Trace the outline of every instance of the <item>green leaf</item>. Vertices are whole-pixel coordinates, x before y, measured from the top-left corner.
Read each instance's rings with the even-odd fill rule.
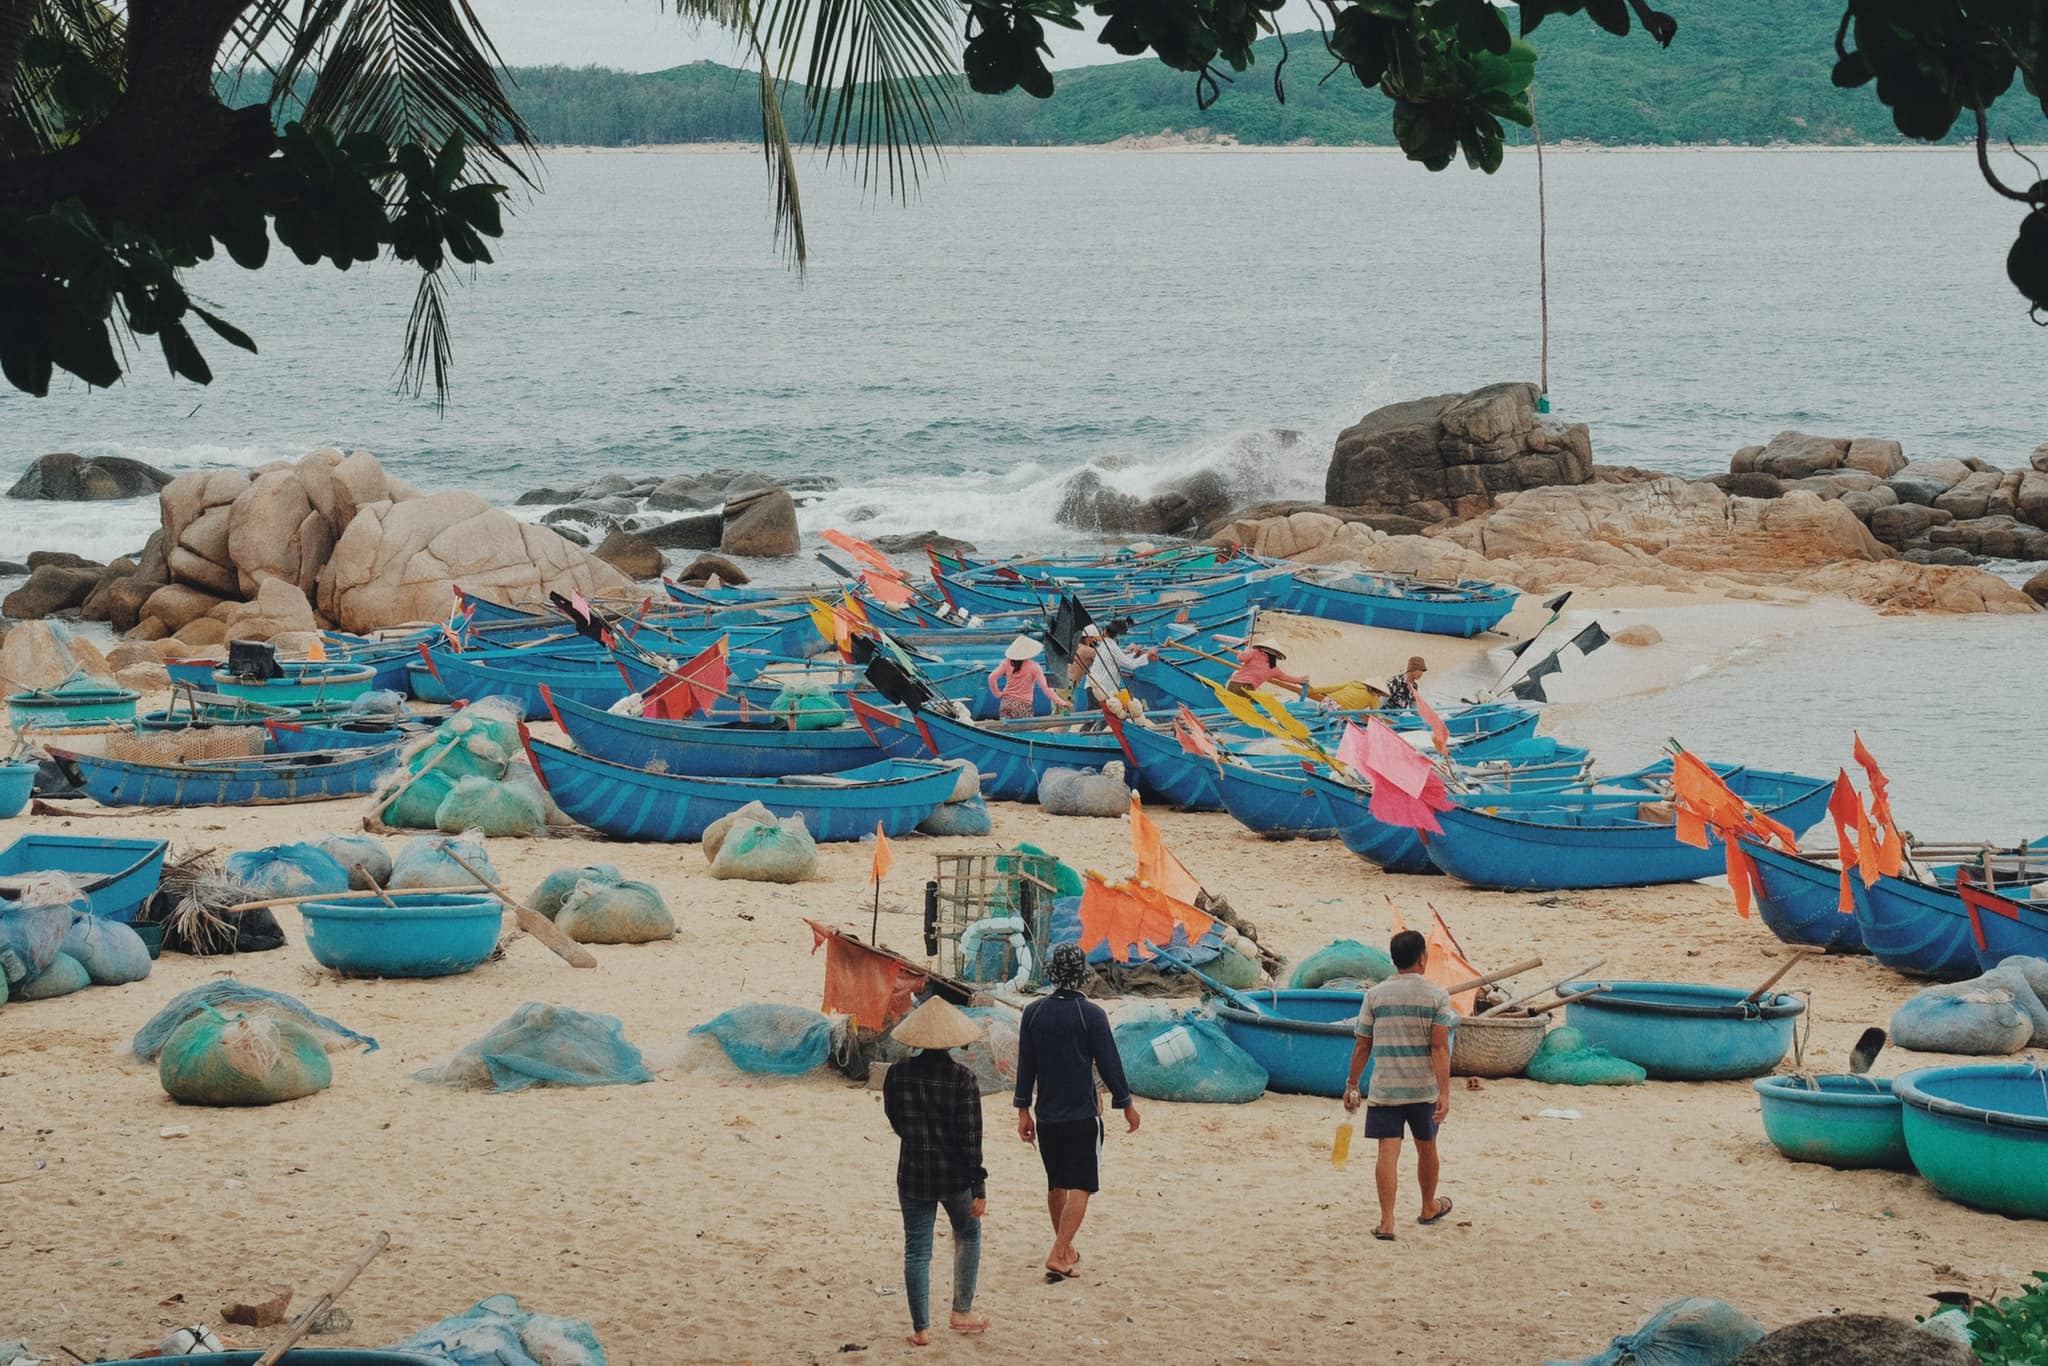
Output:
[[[190,310],[217,335],[231,344],[253,354],[258,351],[257,345],[246,333],[204,307],[193,303]]]
[[[171,370],[174,374],[200,384],[209,384],[213,374],[184,326],[179,323],[165,323],[158,338],[161,348]]]

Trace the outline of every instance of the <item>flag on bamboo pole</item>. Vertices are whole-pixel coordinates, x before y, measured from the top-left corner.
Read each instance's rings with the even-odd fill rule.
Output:
[[[664,675],[642,693],[642,715],[659,719],[681,720],[699,712],[709,712],[719,697],[725,696],[730,677],[727,637],[722,638]]]
[[[878,887],[893,866],[893,849],[889,840],[884,831],[883,824],[878,818],[875,834],[875,844],[871,861],[871,881]]]
[[[1609,637],[1597,621],[1590,623],[1566,643],[1578,647],[1582,655],[1588,655],[1608,642]]]
[[[1877,856],[1875,860],[1877,872],[1889,876],[1898,876],[1904,865],[1903,840],[1896,827],[1888,795],[1888,781],[1870,752],[1861,741],[1859,732],[1854,739],[1854,757],[1865,770],[1871,791],[1870,812],[1878,833]]]
[[[1109,884],[1096,873],[1084,873],[1084,891],[1079,911],[1081,926],[1080,946],[1085,953],[1106,946],[1114,962],[1130,962],[1134,951],[1146,945],[1171,946],[1179,930],[1185,943],[1192,944],[1214,927],[1214,919],[1192,905],[1174,899],[1158,889],[1141,883]]]
[[[1441,987],[1449,987],[1485,975],[1466,958],[1440,914],[1432,908],[1432,926],[1425,934],[1428,953],[1423,978]],[[1470,1016],[1477,1001],[1479,988],[1472,988],[1452,996],[1451,1001],[1458,1013]],[[1389,895],[1387,900],[1393,934],[1399,934],[1409,929],[1398,908]]]
[[[1435,710],[1417,690],[1414,697],[1414,707],[1431,732],[1434,747],[1441,756],[1448,758],[1448,733],[1446,724]]]

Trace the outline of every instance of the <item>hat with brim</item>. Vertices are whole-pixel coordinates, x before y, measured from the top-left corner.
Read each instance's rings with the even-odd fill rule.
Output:
[[[899,1043],[912,1048],[946,1050],[965,1046],[983,1038],[984,1027],[952,1004],[938,997],[932,997],[916,1008],[893,1029],[892,1037]]]
[[[1083,638],[1093,638],[1102,636],[1102,630],[1098,625],[1091,623],[1082,628],[1079,634]]]
[[[1266,653],[1276,661],[1284,660],[1286,656],[1284,652],[1268,638],[1256,638],[1249,643],[1249,648],[1257,649]]]
[[[1427,666],[1422,656],[1412,656],[1408,661],[1407,672],[1427,672]]]
[[[1043,652],[1042,642],[1027,636],[1020,635],[1010,643],[1005,652],[1004,658],[1013,662],[1022,662],[1036,657]]]

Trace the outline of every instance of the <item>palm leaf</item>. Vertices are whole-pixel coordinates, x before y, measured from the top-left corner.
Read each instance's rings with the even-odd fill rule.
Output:
[[[19,157],[55,151],[84,130],[68,127],[65,115],[54,94],[55,72],[19,63],[0,101],[0,157]],[[93,65],[115,82],[122,82],[126,71],[126,15],[92,0],[41,0],[30,17],[29,33],[76,47]]]

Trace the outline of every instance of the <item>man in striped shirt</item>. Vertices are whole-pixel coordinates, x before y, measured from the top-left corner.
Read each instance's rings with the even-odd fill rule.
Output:
[[[1355,1112],[1361,1103],[1359,1080],[1370,1061],[1372,1072],[1366,1104],[1365,1138],[1377,1140],[1376,1181],[1380,1215],[1374,1238],[1392,1241],[1400,1155],[1404,1128],[1415,1137],[1422,1202],[1418,1224],[1433,1225],[1452,1211],[1452,1201],[1437,1195],[1439,1163],[1435,1139],[1450,1106],[1449,1032],[1457,1019],[1446,990],[1426,980],[1427,944],[1420,932],[1404,931],[1393,936],[1388,949],[1397,974],[1367,991],[1355,1030],[1356,1038],[1344,1100],[1347,1111]]]

